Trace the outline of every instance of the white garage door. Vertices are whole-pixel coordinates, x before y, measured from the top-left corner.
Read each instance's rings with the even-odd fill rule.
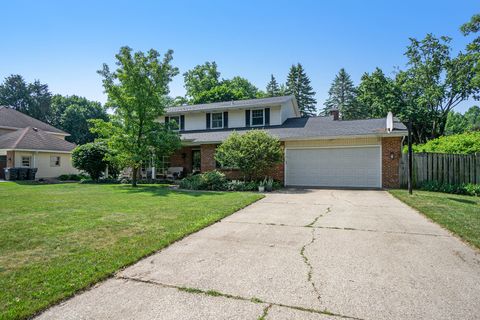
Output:
[[[380,146],[364,146],[360,147],[349,147],[298,149],[286,149],[286,186],[313,186],[336,187],[368,187],[377,188],[381,187],[381,155]]]

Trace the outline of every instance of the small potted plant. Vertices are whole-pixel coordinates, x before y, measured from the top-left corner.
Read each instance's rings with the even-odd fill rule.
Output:
[[[263,180],[259,182],[258,189],[259,192],[264,192],[265,190],[265,180]]]
[[[265,188],[267,192],[271,192],[273,189],[273,182],[274,182],[273,178],[269,177],[270,178],[266,179],[265,184]]]

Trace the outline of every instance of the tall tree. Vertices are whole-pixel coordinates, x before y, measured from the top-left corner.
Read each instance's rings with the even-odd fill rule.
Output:
[[[474,81],[477,76],[475,70],[477,62],[474,58],[478,52],[470,51],[466,53],[461,52],[455,57],[451,57],[450,38],[446,37],[437,38],[429,33],[423,40],[412,39],[405,54],[408,58],[407,69],[398,73],[395,80],[396,84],[401,92],[399,105],[401,109],[396,113],[404,120],[412,120],[414,127],[414,136],[419,143],[443,135],[448,113],[460,103],[471,97],[477,97],[480,92],[480,85]]]
[[[29,108],[30,98],[30,91],[28,85],[24,79],[21,75],[11,75],[6,77],[4,81],[0,86],[0,105],[10,106],[14,109],[23,113],[27,113]]]
[[[28,84],[21,75],[9,75],[0,86],[0,105],[6,105],[37,119],[45,122],[50,123],[51,107],[51,94],[48,88],[48,85],[40,83],[40,81],[36,80],[32,83]]]
[[[268,97],[273,97],[282,95],[281,94],[280,87],[274,76],[273,77],[273,73],[269,82],[266,87],[266,93]]]
[[[316,99],[314,98],[315,94],[310,84],[310,80],[300,63],[297,63],[297,65],[292,65],[289,72],[286,85],[287,89],[287,94],[295,95],[301,113],[303,117],[314,116],[316,113]]]
[[[339,72],[335,77],[329,90],[329,96],[325,103],[324,114],[329,114],[330,110],[335,109],[339,110],[342,118],[347,120],[364,118],[366,115],[360,104],[357,103],[356,98],[356,89],[349,75],[342,67]]]
[[[364,113],[365,118],[377,118],[386,117],[389,111],[393,111],[394,106],[398,104],[398,98],[399,94],[396,90],[395,84],[393,80],[386,76],[380,68],[376,68],[374,72],[370,73],[366,73],[361,77],[361,81],[357,89],[357,101],[364,110],[363,115]]]
[[[168,101],[169,84],[174,76],[178,74],[178,69],[172,66],[173,51],[169,50],[162,59],[157,51],[153,49],[149,50],[146,54],[140,51],[132,54],[132,49],[128,47],[122,47],[116,57],[117,69],[112,72],[107,64],[103,64],[103,69],[97,72],[103,77],[103,85],[108,96],[107,104],[114,112],[110,123],[102,120],[94,120],[93,132],[97,133],[107,141],[110,149],[116,156],[116,160],[123,165],[131,167],[133,171],[132,180],[132,185],[136,187],[139,167],[153,156],[159,157],[167,156],[180,146],[179,134],[170,129],[168,124],[161,124],[156,121],[163,113]]]
[[[186,91],[186,97],[190,100],[194,102],[199,99],[199,95],[212,89],[218,86],[220,82],[220,72],[218,72],[216,62],[205,62],[204,64],[195,66],[194,68],[188,71],[183,74],[184,78],[184,84]]]
[[[469,131],[475,131],[480,130],[480,107],[476,106],[471,106],[464,114],[458,113],[460,112],[451,111],[448,115],[445,128],[445,134],[448,135],[463,133]]]

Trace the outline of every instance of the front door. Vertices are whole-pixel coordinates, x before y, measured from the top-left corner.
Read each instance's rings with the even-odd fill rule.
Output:
[[[6,167],[7,163],[7,157],[5,156],[0,156],[0,179],[5,179],[4,168]]]
[[[201,170],[201,151],[199,150],[192,150],[192,173],[199,173]]]

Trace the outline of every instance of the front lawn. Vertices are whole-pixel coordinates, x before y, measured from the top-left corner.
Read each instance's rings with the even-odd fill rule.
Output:
[[[249,193],[227,193],[177,192],[162,186],[144,185],[134,188],[124,185],[101,185],[69,184],[47,185],[23,185],[12,183],[0,183],[0,319],[10,319],[25,318],[84,288],[109,276],[119,269],[166,246],[171,243],[216,221],[261,198],[261,195]]]
[[[449,194],[437,192],[421,191],[414,190],[413,194],[411,197],[406,190],[391,190],[390,193],[407,204],[421,212],[434,221],[456,234],[476,247],[480,248],[480,198],[478,197]]]

